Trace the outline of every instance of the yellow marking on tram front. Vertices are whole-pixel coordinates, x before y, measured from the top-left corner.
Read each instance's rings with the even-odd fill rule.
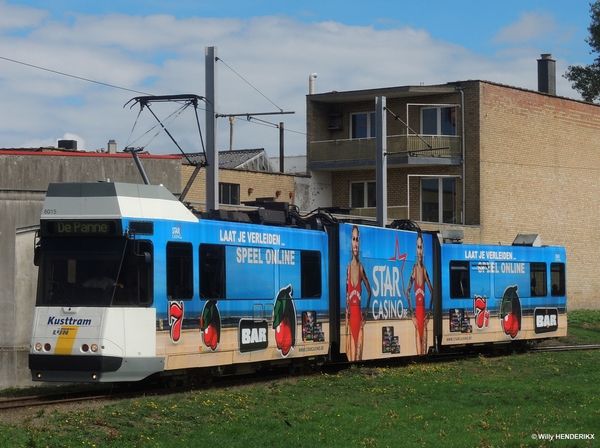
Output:
[[[60,330],[55,349],[54,354],[63,354],[70,355],[73,347],[78,330],[79,326],[63,326]]]

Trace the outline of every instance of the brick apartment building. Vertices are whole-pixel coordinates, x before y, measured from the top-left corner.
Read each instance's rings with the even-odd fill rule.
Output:
[[[600,106],[555,95],[554,62],[548,54],[538,61],[540,91],[532,91],[487,81],[471,80],[432,86],[406,86],[355,91],[308,94],[307,99],[307,165],[311,172],[327,172],[332,176],[332,206],[349,209],[350,214],[375,216],[375,97],[386,98],[388,218],[393,219],[407,218],[417,221],[423,229],[458,228],[464,230],[465,242],[510,245],[518,234],[539,234],[543,245],[565,245],[568,259],[568,292],[571,309],[600,309],[600,256],[596,247],[600,225]]]

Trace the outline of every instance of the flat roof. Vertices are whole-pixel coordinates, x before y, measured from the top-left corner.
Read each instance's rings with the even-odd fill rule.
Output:
[[[45,148],[0,148],[0,155],[23,155],[48,156],[99,157],[126,158],[132,158],[132,155],[128,153],[102,153],[79,151],[67,151]],[[164,155],[142,154],[137,154],[141,158],[166,159],[180,159],[183,157],[179,155]]]
[[[369,101],[376,97],[383,96],[387,98],[398,98],[453,93],[457,92],[456,85],[444,84],[445,85],[421,86],[404,86],[357,90],[353,91],[346,91],[342,92],[334,91],[325,93],[311,94],[307,95],[308,99],[315,102],[340,103],[352,101]]]

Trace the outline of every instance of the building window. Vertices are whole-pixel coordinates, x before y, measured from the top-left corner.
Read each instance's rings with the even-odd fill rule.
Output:
[[[456,135],[456,107],[425,107],[421,109],[421,134],[426,135]]]
[[[376,207],[376,181],[365,181],[363,182],[352,182],[350,185],[350,207],[353,208]]]
[[[223,183],[219,183],[219,204],[240,205],[240,184]]]
[[[355,113],[350,115],[351,123],[350,130],[351,128],[351,139],[370,138],[368,137],[375,138],[375,112],[364,112],[362,113]]]
[[[457,178],[446,177],[444,178],[425,178],[421,180],[421,220],[427,222],[448,223],[457,224],[457,211],[456,202]]]

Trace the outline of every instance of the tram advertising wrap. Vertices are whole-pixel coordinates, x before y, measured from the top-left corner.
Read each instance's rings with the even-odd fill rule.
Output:
[[[442,345],[534,339],[546,333],[564,337],[566,332],[565,251],[559,247],[487,246],[461,245],[443,245],[441,249],[442,265]]]
[[[432,324],[433,264],[431,235],[386,229],[375,227],[340,224],[340,293],[340,351],[347,354],[348,360],[353,361],[426,354],[432,344]]]
[[[130,382],[151,377],[169,384],[284,367],[293,371],[333,362],[356,362],[468,351],[498,344],[504,347],[525,347],[540,340],[567,335],[566,253],[564,247],[523,245],[518,239],[511,247],[460,244],[461,238],[444,238],[442,230],[423,233],[415,222],[402,220],[383,229],[367,219],[339,218],[320,209],[305,216],[287,203],[271,203],[269,210],[260,208],[221,214],[193,211],[160,186],[102,182],[51,184],[48,189],[33,257],[38,270],[38,284],[28,364],[34,381],[86,382]]]

